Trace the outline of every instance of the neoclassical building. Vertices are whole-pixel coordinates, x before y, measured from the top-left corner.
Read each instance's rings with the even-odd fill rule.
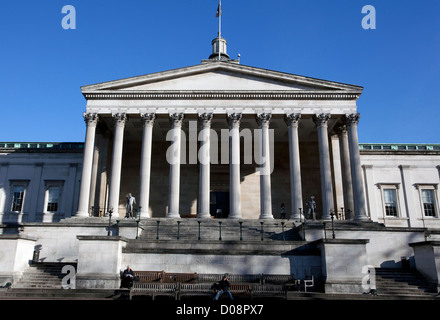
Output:
[[[35,245],[42,245],[46,261],[75,261],[78,265],[78,275],[84,287],[98,287],[96,275],[101,273],[105,288],[117,285],[117,272],[125,263],[139,270],[156,269],[189,272],[205,272],[214,268],[219,272],[231,272],[230,268],[246,265],[250,268],[233,272],[250,272],[311,274],[325,282],[332,293],[341,283],[359,292],[360,269],[365,264],[396,267],[401,256],[414,256],[413,247],[429,246],[438,252],[439,219],[440,145],[359,144],[357,129],[360,117],[357,106],[363,87],[242,65],[228,56],[225,39],[218,37],[212,41],[212,54],[198,65],[118,80],[83,86],[81,90],[86,101],[84,116],[86,126],[84,143],[0,143],[0,239],[6,248],[28,251]],[[170,226],[175,222],[199,220],[204,222],[219,219],[232,228],[237,228],[234,221],[263,221],[278,229],[283,204],[286,212],[285,221],[290,221],[304,242],[292,242],[288,250],[274,242],[267,245],[267,249],[243,250],[235,243],[219,251],[215,267],[211,262],[217,243],[211,242],[212,247],[198,249],[190,263],[169,264],[169,254],[177,261],[184,250],[186,259],[193,254],[175,244],[171,247],[154,239],[148,221],[156,220]],[[329,250],[322,247],[334,245],[326,239],[329,220],[353,222],[339,225],[339,236],[347,241],[335,244],[343,256],[348,252],[357,253],[341,260],[345,264],[357,261],[344,276],[333,276],[329,270],[341,273],[343,269],[325,263]],[[19,278],[26,266],[26,254],[18,254],[0,267],[0,280],[4,279]],[[127,217],[126,203],[129,194],[135,197],[134,218],[144,226],[142,240],[158,246],[139,249],[137,224]],[[320,241],[321,258],[314,253],[296,255],[295,250],[303,245],[308,241]],[[423,262],[419,262],[420,269],[437,285],[440,271]],[[111,264],[113,271],[101,270],[91,257],[92,252]],[[115,244],[114,255],[99,255],[100,249]],[[422,260],[438,263],[438,254],[426,258],[426,250]],[[313,215],[319,223],[307,227],[303,219],[313,220]],[[312,196],[316,205],[315,212],[309,213]],[[25,243],[24,249],[18,249],[16,242]],[[111,227],[112,218],[117,221],[117,227]],[[169,253],[166,258],[157,250]]]
[[[136,199],[136,215],[142,219],[154,217],[271,219],[280,217],[282,203],[286,206],[287,218],[298,220],[301,214],[308,213],[308,202],[313,195],[316,205],[315,217],[328,221],[332,212],[340,219],[371,220],[406,226],[425,224],[436,226],[438,217],[439,145],[367,145],[359,147],[357,129],[360,117],[356,103],[362,93],[362,87],[241,65],[238,60],[231,60],[226,51],[226,40],[218,37],[212,41],[213,51],[209,58],[198,65],[130,78],[83,86],[82,92],[87,102],[84,117],[86,125],[85,143],[0,143],[1,158],[0,177],[1,184],[0,213],[3,221],[55,221],[69,217],[107,216],[111,209],[114,216],[126,217],[126,196],[131,193]],[[410,220],[411,213],[418,218],[408,225],[403,220]],[[57,204],[50,207],[51,198],[57,198]],[[385,208],[387,199],[395,209]],[[395,175],[388,169],[391,164]]]
[[[212,58],[194,66],[131,78],[84,86],[82,92],[87,101],[85,116],[87,128],[77,216],[89,216],[91,206],[105,213],[111,208],[116,215],[125,216],[125,199],[128,192],[136,195],[141,217],[172,217],[195,216],[204,218],[214,216],[218,206],[228,218],[265,219],[279,217],[280,205],[284,202],[291,217],[297,220],[307,201],[313,194],[317,203],[318,217],[330,220],[330,212],[336,210],[330,134],[334,132],[340,136],[341,166],[344,206],[352,215],[353,219],[368,220],[358,143],[357,128],[359,118],[356,102],[362,92],[361,87],[245,66],[233,61],[223,51],[219,62],[217,53],[213,52]]]

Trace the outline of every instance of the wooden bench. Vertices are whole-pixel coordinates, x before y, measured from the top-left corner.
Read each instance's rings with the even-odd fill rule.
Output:
[[[296,280],[294,276],[292,275],[272,274],[263,274],[261,277],[261,284],[282,284],[291,283],[295,281]]]
[[[197,277],[197,273],[169,273],[162,271],[134,271],[136,281],[143,282],[155,282],[168,283],[189,282],[196,281]]]
[[[255,297],[273,297],[280,296],[285,297],[286,295],[286,289],[284,285],[272,285],[265,284],[263,285],[252,285],[251,293],[252,298]]]
[[[132,300],[133,296],[142,296],[151,295],[153,301],[156,296],[170,296],[175,298],[175,300],[178,300],[179,289],[178,288],[178,284],[162,283],[135,282],[130,290],[129,299]]]
[[[134,271],[134,274],[136,281],[143,282],[161,282],[163,278],[164,272],[165,271]]]
[[[179,299],[184,296],[208,296],[213,298],[217,292],[213,287],[213,283],[201,283],[189,284],[181,283],[179,293]],[[232,284],[229,290],[233,296],[240,296],[247,295],[251,296],[252,289],[250,284]]]

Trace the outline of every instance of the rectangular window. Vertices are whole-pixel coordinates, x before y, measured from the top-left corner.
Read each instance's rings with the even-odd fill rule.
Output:
[[[58,186],[50,186],[47,191],[47,206],[46,208],[47,212],[56,212],[58,211],[60,195],[60,187]]]
[[[435,202],[434,194],[434,190],[430,189],[422,189],[421,192],[424,214],[426,216],[435,217],[436,215]]]
[[[385,210],[386,216],[398,216],[397,203],[396,189],[384,189],[383,192],[384,196],[384,200]]]
[[[64,181],[60,180],[45,180],[45,193],[44,208],[45,212],[50,213],[56,213],[60,212],[62,199],[62,194]]]
[[[11,211],[16,212],[21,212],[23,207],[24,198],[25,190],[25,185],[21,185],[13,184],[12,187],[12,200]]]

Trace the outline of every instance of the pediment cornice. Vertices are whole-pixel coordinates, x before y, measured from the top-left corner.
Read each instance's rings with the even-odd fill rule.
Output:
[[[340,92],[336,91],[266,91],[178,91],[124,91],[102,90],[96,91],[87,91],[83,92],[84,96],[87,100],[167,100],[185,100],[189,99],[194,100],[228,100],[232,99],[237,100],[323,100],[357,100],[361,93],[353,90]]]
[[[211,62],[198,65],[155,73],[80,87],[86,100],[93,99],[211,99],[301,99],[358,99],[363,89],[363,87],[307,77],[259,68],[224,62]],[[204,76],[213,73],[231,76],[240,79],[251,79],[257,81],[278,84],[269,90],[244,90],[234,90],[230,88],[218,90],[151,90],[147,88],[160,88],[161,82],[174,81],[183,81],[195,76]]]

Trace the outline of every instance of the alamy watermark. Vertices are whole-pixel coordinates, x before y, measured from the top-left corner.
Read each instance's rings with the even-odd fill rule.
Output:
[[[228,129],[221,129],[220,132],[210,128],[197,129],[197,121],[188,121],[188,132],[178,128],[172,129],[167,132],[166,141],[171,141],[171,145],[167,148],[166,157],[168,164],[201,164],[205,165],[210,164],[257,164],[256,172],[261,175],[272,174],[274,165],[274,129],[267,129],[268,138],[263,139],[261,129],[254,129],[244,128],[240,130],[238,136],[241,141],[241,157],[230,157],[230,147],[232,135],[232,130]],[[176,144],[180,144],[180,153],[176,151]],[[200,148],[198,148],[198,142],[200,142]],[[269,143],[265,145],[264,140]],[[239,158],[242,158],[242,163]]]
[[[67,273],[68,274],[62,278],[61,284],[63,289],[76,289],[76,271],[74,266],[72,265],[65,265],[64,267],[63,265],[62,272],[63,274]]]
[[[376,10],[374,6],[370,5],[364,5],[362,9],[362,14],[365,14],[361,22],[362,27],[364,30],[375,29],[376,29]]]
[[[61,11],[62,14],[66,14],[62,19],[61,24],[62,28],[66,30],[71,29],[76,29],[76,8],[72,5],[64,5]]]
[[[362,279],[362,287],[365,293],[373,293],[373,295],[376,291],[376,274],[375,267],[371,265],[364,265],[361,272],[364,275]]]

